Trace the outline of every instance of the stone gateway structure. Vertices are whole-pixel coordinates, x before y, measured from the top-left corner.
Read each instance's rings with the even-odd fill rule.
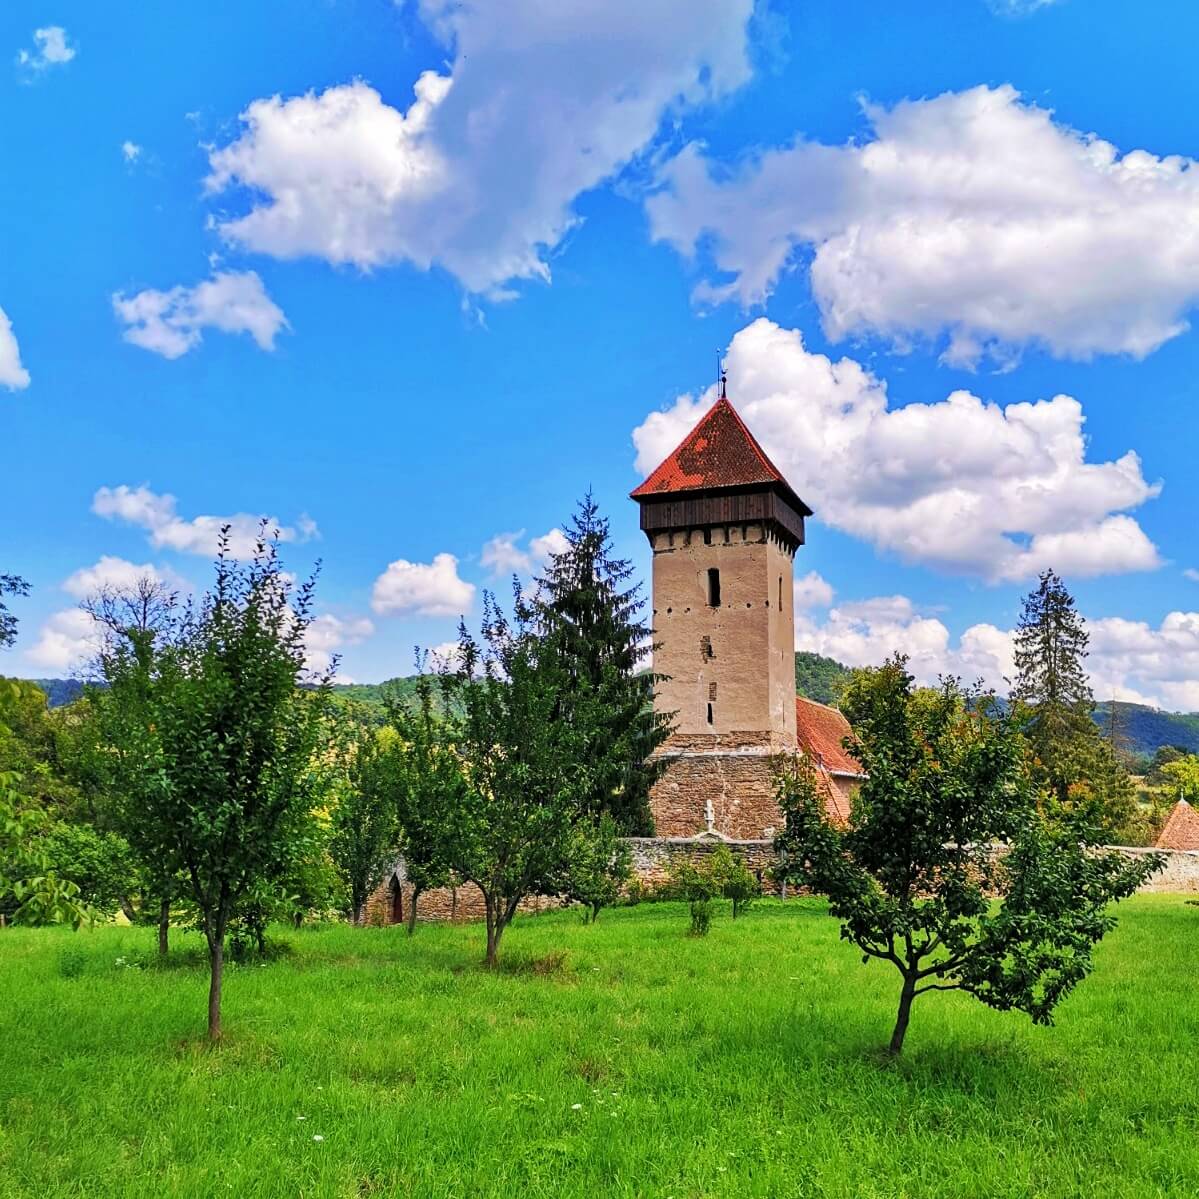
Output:
[[[658,837],[683,838],[706,836],[739,841],[770,840],[782,826],[774,796],[773,774],[776,756],[806,752],[826,777],[831,811],[844,819],[857,767],[841,746],[850,729],[838,711],[796,697],[794,667],[793,565],[811,512],[762,449],[726,397],[722,381],[721,396],[678,447],[630,494],[640,507],[640,524],[651,545],[655,672],[666,677],[656,690],[655,707],[672,715],[675,731],[660,751],[669,764],[650,799]]]

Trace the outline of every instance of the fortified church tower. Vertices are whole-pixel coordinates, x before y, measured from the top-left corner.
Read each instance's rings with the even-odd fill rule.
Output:
[[[722,381],[720,398],[672,454],[630,495],[640,505],[640,524],[651,544],[655,673],[668,676],[655,693],[655,708],[673,714],[675,731],[660,752],[669,759],[669,768],[653,790],[651,805],[659,837],[690,837],[707,833],[732,839],[769,839],[782,823],[773,793],[772,756],[797,750],[797,709],[794,662],[793,558],[804,541],[804,518],[812,514],[759,445],[727,399]]]

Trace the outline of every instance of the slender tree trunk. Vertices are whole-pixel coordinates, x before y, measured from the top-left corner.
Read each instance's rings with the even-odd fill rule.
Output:
[[[126,918],[132,923],[137,923],[137,913],[132,903],[127,895],[122,895],[119,899],[119,905],[122,912]]]
[[[597,903],[592,908],[591,923],[595,923],[598,919],[602,905]]]
[[[450,917],[451,921],[456,920],[456,913],[458,893],[458,889],[456,885],[451,887],[451,913]]]
[[[362,897],[353,901],[353,917],[352,917],[354,925],[359,926],[363,925],[365,921],[365,915],[366,901]]]
[[[407,924],[407,935],[410,937],[414,934],[417,917],[417,905],[422,889],[414,885],[409,908]]]
[[[889,1055],[897,1056],[901,1053],[909,1022],[911,1005],[915,995],[917,981],[915,976],[905,976],[897,1015],[897,1019],[888,1050]]]
[[[221,1023],[221,995],[223,972],[224,938],[222,929],[219,936],[210,937],[210,982],[208,1012],[208,1039],[214,1043],[219,1042],[222,1034]]]
[[[158,925],[158,952],[161,957],[165,957],[169,950],[169,923],[171,903],[170,898],[161,898],[160,903]]]
[[[499,938],[498,923],[498,914],[496,906],[490,896],[485,896],[486,924],[486,932],[487,940],[484,966],[493,970],[497,964],[497,958]]]

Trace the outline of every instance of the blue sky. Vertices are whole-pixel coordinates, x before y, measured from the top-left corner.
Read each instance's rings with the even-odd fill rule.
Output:
[[[147,566],[183,587],[206,583],[214,523],[269,514],[284,527],[286,564],[301,574],[323,560],[313,660],[339,652],[343,676],[368,682],[411,670],[413,646],[447,642],[462,608],[477,615],[481,589],[535,566],[580,493],[590,486],[644,575],[649,561],[627,493],[705,407],[719,349],[728,352],[731,397],[816,513],[800,558],[799,644],[861,663],[904,647],[925,678],[944,668],[997,681],[1010,670],[1010,630],[1035,570],[1057,566],[1091,621],[1096,692],[1199,710],[1199,593],[1193,400],[1199,369],[1199,188],[1194,6],[1163,2],[924,0],[918,3],[654,0],[629,8],[593,0],[514,0],[505,6],[378,0],[162,6],[8,2],[0,14],[0,145],[10,180],[0,199],[0,416],[6,468],[0,476],[0,567],[32,582],[8,673],[66,674],[86,651],[88,630],[74,607],[87,587]]]

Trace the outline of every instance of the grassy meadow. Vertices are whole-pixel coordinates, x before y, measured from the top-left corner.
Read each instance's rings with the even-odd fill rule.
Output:
[[[399,930],[322,926],[275,933],[290,950],[272,963],[230,968],[225,989],[226,1044],[214,1051],[202,1042],[206,981],[196,936],[175,935],[177,964],[153,966],[153,930],[108,927],[82,932],[11,929],[0,932],[0,1196],[675,1196],[1002,1197],[1199,1195],[1199,909],[1171,896],[1141,896],[1121,906],[1121,925],[1099,949],[1096,973],[1062,1004],[1055,1027],[1037,1029],[1021,1014],[994,1012],[968,997],[935,993],[918,999],[903,1060],[888,1066],[878,1057],[893,1023],[899,976],[879,962],[863,966],[819,901],[763,902],[735,923],[721,912],[706,940],[689,939],[684,907],[656,904],[607,912],[590,928],[573,911],[519,918],[504,940],[505,968],[492,976],[478,968],[484,942],[480,926],[421,926],[411,941]]]

